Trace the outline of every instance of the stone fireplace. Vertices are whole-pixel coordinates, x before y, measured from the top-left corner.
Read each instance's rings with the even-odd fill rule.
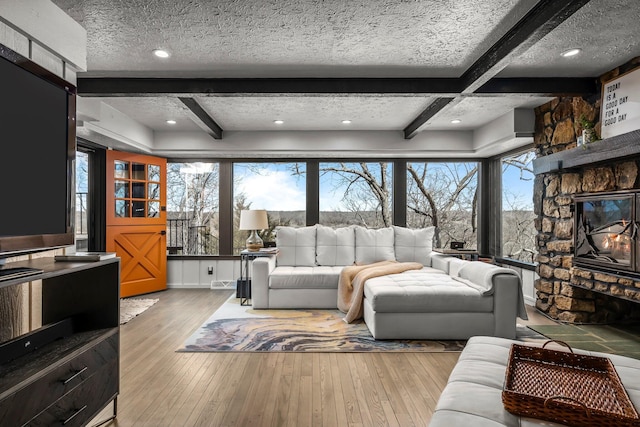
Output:
[[[600,116],[600,96],[595,94],[592,98],[562,97],[536,108],[536,127],[534,140],[537,156],[534,166],[536,175],[534,190],[534,209],[537,215],[538,279],[535,283],[537,308],[552,318],[572,323],[610,323],[640,320],[640,275],[635,271],[640,267],[638,243],[624,242],[625,237],[636,237],[635,222],[625,230],[627,218],[609,221],[606,217],[592,217],[589,231],[598,241],[589,256],[590,247],[580,246],[579,236],[584,218],[584,205],[578,206],[578,202],[586,200],[609,200],[626,192],[630,211],[638,211],[638,193],[640,186],[638,171],[640,164],[640,130],[592,144],[584,149],[576,146],[577,135],[581,134],[580,117],[597,122]],[[603,82],[640,66],[640,58],[636,58],[627,64],[601,77]],[[610,236],[595,229],[606,225],[615,227]],[[600,122],[596,123],[596,133],[600,135]],[[617,236],[623,236],[618,243],[613,243]],[[611,247],[605,248],[607,236]]]
[[[535,284],[537,294],[536,307],[554,319],[575,323],[604,323],[640,319],[640,280],[629,276],[619,269],[610,271],[588,262],[576,262],[574,258],[574,231],[576,224],[574,204],[576,195],[597,192],[603,193],[618,190],[635,188],[638,174],[638,160],[615,163],[611,166],[586,167],[577,171],[561,171],[537,175],[534,193],[538,215],[536,226],[538,230],[538,273],[540,277]]]
[[[637,208],[640,201],[640,193],[633,191],[625,191],[614,193],[602,193],[578,195],[574,196],[574,215],[575,219],[574,232],[573,262],[574,266],[580,266],[614,274],[638,278],[640,271],[640,264],[638,260],[638,233],[637,226],[640,212]]]

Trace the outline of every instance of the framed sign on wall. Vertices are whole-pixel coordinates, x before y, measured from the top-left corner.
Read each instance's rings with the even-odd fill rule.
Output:
[[[601,117],[601,138],[605,139],[635,130],[640,129],[640,69],[635,69],[603,84],[602,92]]]

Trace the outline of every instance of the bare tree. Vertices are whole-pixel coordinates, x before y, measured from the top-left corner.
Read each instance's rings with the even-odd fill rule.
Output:
[[[234,253],[238,254],[242,250],[246,247],[245,243],[248,236],[248,232],[239,230],[241,210],[249,210],[251,207],[251,202],[247,202],[247,196],[243,193],[239,193],[235,195],[234,208],[233,227],[234,225],[233,243]]]
[[[502,228],[502,255],[507,257],[523,261],[534,262],[537,251],[536,240],[537,232],[534,225],[535,217],[532,207],[532,199],[527,200],[522,194],[518,194],[514,191],[503,189]],[[531,165],[536,153],[532,150],[506,157],[502,159],[503,176],[509,169],[516,168],[519,174],[518,179],[522,181],[530,181],[534,179],[534,175]]]
[[[219,208],[218,191],[219,167],[218,163],[169,163],[167,170],[167,188],[168,226],[180,226],[180,244],[183,248],[183,253],[194,254],[214,254],[219,252],[219,236],[217,226],[217,217]],[[174,236],[176,233],[169,229],[169,237]]]
[[[534,213],[531,209],[524,208],[522,200],[514,193],[508,192],[503,197],[506,201],[506,209],[503,208],[502,245],[503,249],[503,256],[523,261],[534,262],[536,252],[536,240],[537,232],[534,223],[536,217]]]
[[[523,153],[512,156],[506,157],[503,160],[503,172],[505,171],[510,167],[514,167],[520,170],[520,179],[527,181],[533,180],[534,174],[532,167],[532,161],[535,157],[535,153],[532,149]]]
[[[343,202],[349,211],[355,213],[359,223],[369,227],[388,226],[392,225],[390,178],[390,167],[387,162],[369,163],[364,162],[354,163],[340,163],[327,163],[319,169],[321,174],[331,173],[335,176],[334,190],[343,191]],[[367,213],[376,212],[376,217],[372,224]]]
[[[415,228],[420,227],[435,226],[438,231],[436,235],[436,245],[446,246],[450,241],[462,241],[470,245],[476,246],[477,196],[477,175],[478,167],[477,163],[459,162],[427,162],[423,163],[408,163],[407,168],[410,177],[407,188],[408,225]]]

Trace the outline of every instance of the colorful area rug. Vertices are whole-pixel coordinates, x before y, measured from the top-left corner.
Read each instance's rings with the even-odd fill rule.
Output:
[[[460,340],[374,340],[364,322],[348,324],[343,321],[344,313],[337,310],[254,310],[249,306],[241,306],[238,299],[232,297],[205,322],[177,351],[182,352],[460,352],[467,341]]]
[[[550,339],[563,341],[573,348],[619,355],[640,359],[640,325],[637,324],[633,325],[615,326],[607,325],[582,325],[561,324],[557,325],[531,326],[529,327]]]
[[[120,325],[125,324],[135,317],[142,313],[153,305],[159,301],[159,299],[126,298],[120,300]]]

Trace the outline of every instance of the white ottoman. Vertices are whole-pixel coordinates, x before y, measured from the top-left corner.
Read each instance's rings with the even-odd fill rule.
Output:
[[[469,340],[449,378],[448,383],[440,397],[429,426],[434,427],[468,426],[479,427],[497,427],[502,426],[517,427],[540,426],[557,426],[561,425],[546,421],[516,416],[505,410],[502,401],[502,392],[511,344],[523,342],[494,337],[476,336]],[[640,360],[616,355],[573,349],[574,353],[606,357],[610,358],[623,384],[637,411],[640,411]],[[526,343],[526,345],[541,346],[542,343]],[[547,348],[567,348],[548,345]]]

